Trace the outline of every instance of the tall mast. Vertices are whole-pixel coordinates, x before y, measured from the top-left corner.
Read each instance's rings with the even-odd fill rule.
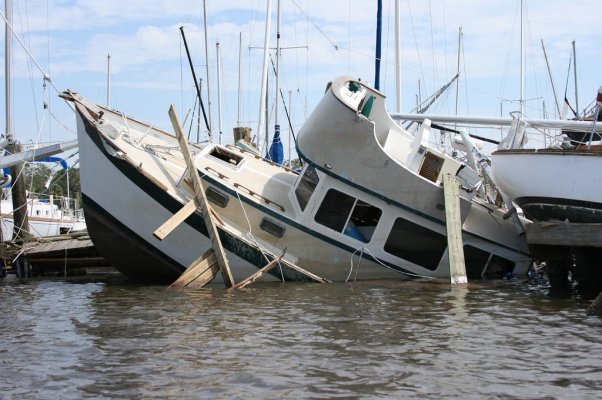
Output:
[[[220,63],[221,59],[220,54],[220,44],[218,40],[216,43],[216,54],[217,76],[217,84],[218,106],[218,116],[219,144],[223,143],[222,142],[222,121],[221,98],[221,74]]]
[[[241,122],[241,108],[242,104],[241,99],[241,95],[242,73],[242,32],[240,32],[239,35],[239,51],[238,74],[238,99],[237,122],[237,126],[239,126],[240,128]]]
[[[12,24],[12,0],[5,0],[5,15],[7,21],[5,25],[5,94],[6,130],[5,134],[9,144],[12,144],[14,140],[13,127],[12,101],[12,72],[11,68],[12,56],[12,33],[8,24]]]
[[[13,122],[12,99],[12,40],[13,36],[10,25],[12,25],[12,0],[5,0],[5,14],[6,18],[5,33],[5,84],[6,136],[8,144],[8,151],[13,154],[18,153],[22,151],[22,145],[14,140]],[[27,200],[25,184],[22,174],[23,162],[13,166],[10,173],[15,177],[12,187],[11,192],[13,207],[13,240],[22,240],[32,236],[29,232],[29,225],[27,211]],[[4,241],[8,238],[2,238]]]
[[[260,132],[262,131],[264,122],[264,113],[267,108],[266,100],[267,96],[267,79],[269,56],[269,41],[271,26],[271,16],[272,2],[271,0],[267,0],[266,21],[264,40],[264,48],[262,74],[261,91],[259,106],[259,117],[257,135],[257,145],[261,152]],[[268,144],[267,137],[268,133],[266,129],[266,149]]]
[[[573,39],[572,43],[573,51],[574,75],[575,95],[576,109],[577,117],[579,114],[578,99],[578,95],[577,74],[577,70],[576,53],[576,49],[575,42]]]
[[[396,87],[396,111],[401,112],[402,103],[402,99],[401,66],[401,48],[400,27],[401,23],[400,10],[400,0],[395,0],[395,50],[396,48],[395,57],[395,65]]]
[[[276,67],[275,88],[275,109],[274,113],[275,125],[275,136],[280,134],[279,115],[279,101],[280,97],[279,94],[280,86],[279,88],[280,60],[280,54],[281,50],[280,43],[280,31],[281,17],[280,0],[277,0],[277,23],[276,46],[276,62],[275,69]]]
[[[457,75],[458,77],[456,83],[455,114],[458,115],[459,109],[459,87],[460,83],[461,61],[461,54],[463,34],[463,30],[462,26],[459,27],[458,39],[458,43],[457,66]]]
[[[205,57],[206,59],[206,77],[207,99],[207,109],[209,125],[209,129],[211,132],[212,120],[211,113],[212,105],[210,93],[210,80],[209,61],[208,38],[207,14],[206,5],[206,0],[203,0],[203,9],[204,31]],[[211,139],[212,135],[209,132],[209,138]]]
[[[523,38],[523,8],[524,0],[520,0],[520,110],[521,118],[524,114],[525,110],[525,62],[523,58],[525,51],[525,46]]]
[[[382,25],[382,0],[378,0],[377,7],[377,17],[376,40],[376,46],[375,69],[375,74],[374,87],[376,90],[380,90],[380,73],[381,51],[381,47]]]
[[[110,79],[111,75],[110,68],[110,63],[111,55],[109,54],[107,54],[107,95],[106,104],[108,108],[110,105],[110,99],[111,95],[110,88],[111,83]]]

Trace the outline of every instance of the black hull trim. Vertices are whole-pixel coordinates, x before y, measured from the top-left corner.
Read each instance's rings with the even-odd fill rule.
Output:
[[[168,283],[175,281],[186,268],[149,244],[142,238],[103,209],[87,196],[82,195],[84,211],[88,232],[98,252],[115,268],[132,280],[137,282]]]
[[[554,220],[563,221],[567,220],[576,223],[602,223],[602,203],[584,201],[558,198],[536,197],[524,197],[514,200],[523,210],[527,218],[537,221],[549,221]]]

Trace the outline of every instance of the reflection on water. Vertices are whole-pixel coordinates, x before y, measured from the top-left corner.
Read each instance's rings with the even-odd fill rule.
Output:
[[[555,299],[523,283],[499,282],[452,287],[442,284],[411,282],[379,282],[348,284],[260,284],[241,291],[229,292],[219,287],[193,291],[167,289],[159,286],[132,286],[117,282],[18,281],[9,279],[0,283],[1,316],[0,373],[0,397],[5,398],[292,398],[502,398],[600,398],[602,394],[602,320],[584,315],[587,303],[572,299]]]

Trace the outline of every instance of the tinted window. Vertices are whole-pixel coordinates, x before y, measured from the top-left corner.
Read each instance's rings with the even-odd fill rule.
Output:
[[[341,233],[345,225],[350,214],[356,199],[333,189],[330,189],[325,196],[323,201],[315,217],[315,221]]]
[[[447,246],[447,241],[445,236],[424,227],[401,218],[397,218],[383,249],[391,254],[431,270],[435,270],[440,261]]]
[[[323,201],[315,217],[315,221],[332,229],[366,243],[370,241],[382,213],[381,210],[365,202],[333,189],[330,189],[325,196]]]
[[[370,241],[375,230],[382,213],[381,210],[363,201],[358,199],[354,207],[350,219],[344,232],[347,235],[366,243]]]
[[[319,182],[319,179],[316,171],[313,166],[308,166],[305,171],[295,191],[296,197],[302,210],[305,210],[308,202],[316,187]]]
[[[463,249],[464,249],[464,254],[467,277],[469,279],[480,279],[484,269],[490,257],[490,253],[477,248],[470,245],[465,245]]]

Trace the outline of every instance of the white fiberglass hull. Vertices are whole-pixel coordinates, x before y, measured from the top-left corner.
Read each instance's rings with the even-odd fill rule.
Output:
[[[539,221],[555,220],[577,222],[602,222],[602,176],[596,172],[602,169],[602,151],[543,149],[545,150],[522,149],[520,150],[505,150],[497,151],[492,154],[492,167],[496,183],[515,203],[521,207],[528,218]]]

